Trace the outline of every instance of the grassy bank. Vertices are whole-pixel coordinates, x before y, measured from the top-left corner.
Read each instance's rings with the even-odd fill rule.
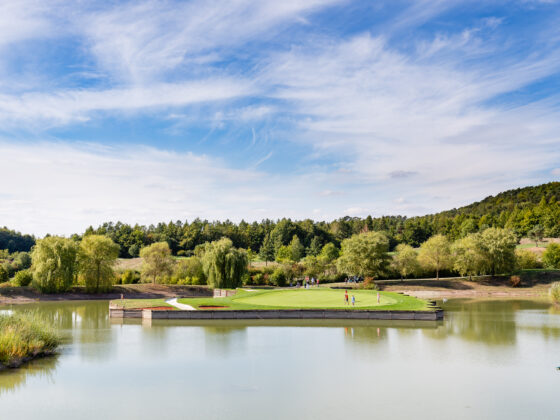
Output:
[[[0,315],[0,368],[5,367],[17,367],[22,363],[32,358],[47,354],[53,353],[59,345],[61,340],[58,334],[50,325],[40,318],[38,314],[34,312],[23,312],[10,315]]]

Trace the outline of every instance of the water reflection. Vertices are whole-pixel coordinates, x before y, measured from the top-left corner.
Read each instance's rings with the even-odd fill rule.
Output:
[[[440,327],[432,331],[424,331],[425,335],[431,338],[441,340],[453,336],[472,342],[478,342],[490,346],[514,346],[517,341],[517,336],[520,331],[531,331],[535,333],[539,333],[544,337],[560,337],[560,328],[559,317],[546,318],[542,315],[549,313],[555,313],[548,302],[539,300],[481,300],[460,299],[451,300],[443,306],[446,312],[446,320]],[[536,314],[535,325],[528,325],[532,313]],[[519,320],[517,314],[523,312],[524,318]]]
[[[56,370],[58,363],[58,355],[41,358],[26,364],[17,369],[8,369],[0,372],[0,397],[4,394],[17,391],[25,386],[28,380],[35,377],[44,379],[49,384],[54,384],[54,371]]]
[[[497,301],[450,300],[446,305],[445,321],[317,320],[219,320],[213,321],[108,319],[108,302],[80,302],[46,303],[14,308],[20,310],[34,307],[59,328],[65,337],[65,344],[57,357],[37,360],[19,370],[0,372],[0,418],[35,419],[72,419],[123,418],[150,419],[157,416],[176,416],[187,408],[191,419],[227,418],[249,420],[257,419],[320,418],[325,420],[351,417],[355,419],[370,418],[375,415],[381,418],[526,419],[535,411],[527,402],[526,390],[530,388],[532,404],[539,407],[540,418],[557,418],[558,358],[560,351],[560,312],[545,302],[516,300]],[[312,398],[321,395],[320,405]]]

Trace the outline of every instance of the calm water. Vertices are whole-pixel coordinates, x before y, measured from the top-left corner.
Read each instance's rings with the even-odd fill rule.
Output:
[[[22,369],[0,373],[0,419],[161,419],[165,418],[206,419],[388,419],[560,419],[560,353],[560,313],[545,303],[526,301],[479,301],[457,300],[446,303],[445,322],[417,324],[366,321],[316,322],[227,322],[199,323],[158,321],[148,324],[137,321],[114,322],[108,319],[108,302],[46,303],[35,306],[62,329],[67,342],[58,356],[34,362]]]

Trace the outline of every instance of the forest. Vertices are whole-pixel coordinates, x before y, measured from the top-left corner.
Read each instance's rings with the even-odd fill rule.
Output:
[[[509,229],[519,238],[527,236],[548,237],[560,237],[560,181],[546,184],[507,191],[464,207],[418,217],[388,216],[359,218],[346,216],[330,222],[323,221],[282,219],[276,221],[267,219],[257,222],[212,221],[197,219],[190,221],[172,221],[149,226],[109,222],[97,227],[88,227],[84,233],[72,235],[78,241],[84,236],[95,234],[109,236],[120,248],[120,258],[138,257],[142,248],[153,243],[166,242],[174,256],[192,256],[197,246],[226,237],[230,239],[235,247],[246,249],[258,254],[268,253],[272,247],[275,253],[283,246],[289,246],[295,234],[303,247],[305,255],[318,256],[325,244],[332,243],[339,248],[342,241],[358,233],[372,231],[383,232],[389,239],[389,249],[393,252],[399,243],[418,247],[433,235],[441,234],[453,241],[492,227]],[[7,249],[9,253],[29,251],[35,242],[35,238],[3,228],[0,232],[0,249]]]

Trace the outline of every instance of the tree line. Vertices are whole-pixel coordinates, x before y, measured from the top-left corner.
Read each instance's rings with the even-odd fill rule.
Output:
[[[538,263],[550,268],[560,269],[560,244],[550,243],[539,262],[535,253],[525,250],[516,250],[517,238],[511,229],[489,228],[481,232],[473,233],[454,241],[441,234],[436,234],[415,248],[407,244],[399,244],[394,252],[389,251],[389,238],[382,232],[362,232],[343,240],[339,249],[332,243],[325,244],[318,254],[304,256],[303,246],[295,234],[289,245],[282,246],[276,256],[276,263],[270,267],[252,268],[249,263],[257,257],[249,251],[235,246],[228,237],[198,245],[191,257],[174,258],[167,242],[157,242],[146,246],[139,251],[143,261],[140,273],[130,270],[117,273],[115,267],[119,253],[119,245],[106,235],[85,235],[81,240],[53,236],[38,240],[30,255],[18,252],[15,257],[21,257],[22,265],[16,272],[12,282],[20,287],[30,285],[45,293],[65,292],[75,285],[85,286],[86,291],[96,293],[110,290],[115,283],[127,284],[140,282],[192,285],[206,285],[217,288],[234,288],[244,285],[265,285],[284,286],[295,281],[302,281],[304,277],[314,277],[323,283],[341,280],[350,277],[366,278],[366,283],[374,287],[373,279],[433,275],[438,279],[442,273],[454,273],[463,276],[509,274],[519,269],[536,267]],[[3,256],[14,256],[4,251]]]
[[[234,247],[246,249],[259,254],[268,255],[269,260],[274,260],[278,252],[285,253],[295,234],[301,245],[301,251],[304,256],[317,256],[325,244],[332,243],[338,248],[345,239],[362,232],[383,232],[389,240],[389,250],[394,251],[399,243],[417,247],[434,235],[441,234],[453,241],[492,227],[510,229],[518,238],[529,236],[538,239],[545,237],[560,237],[560,181],[537,186],[508,191],[461,208],[419,217],[389,216],[360,218],[356,217],[343,217],[330,222],[324,221],[280,219],[275,221],[268,219],[257,222],[212,221],[197,219],[190,221],[175,221],[148,226],[108,222],[96,228],[90,226],[82,235],[72,235],[77,240],[92,234],[108,236],[119,246],[119,256],[123,258],[138,257],[142,248],[153,243],[166,242],[174,256],[192,256],[197,246],[226,237],[232,241]],[[11,252],[29,251],[35,242],[35,238],[5,229],[0,229],[0,249],[7,249]]]

